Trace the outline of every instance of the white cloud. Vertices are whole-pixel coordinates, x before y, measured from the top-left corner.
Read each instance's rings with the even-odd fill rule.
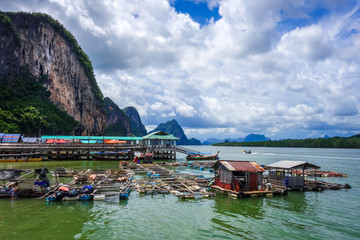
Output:
[[[318,25],[310,25],[312,26],[301,28],[297,28],[288,33],[283,36],[279,45],[279,50],[297,57],[315,61],[323,60],[331,56],[333,50],[332,45],[328,37],[326,32]]]

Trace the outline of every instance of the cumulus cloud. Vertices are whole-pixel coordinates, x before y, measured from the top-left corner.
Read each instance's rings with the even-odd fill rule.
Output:
[[[360,50],[360,40],[359,6],[353,1],[336,2],[271,0],[267,1],[217,0],[192,0],[196,2],[206,2],[210,9],[218,8],[220,19],[203,26],[193,20],[189,14],[177,12],[167,0],[101,1],[18,0],[8,1],[0,0],[3,11],[30,11],[45,12],[57,19],[72,32],[93,63],[98,83],[105,96],[109,96],[122,108],[131,105],[137,108],[146,126],[152,126],[176,118],[191,137],[209,136],[213,133],[219,137],[241,137],[253,132],[269,135],[273,138],[307,136],[340,132],[350,134],[360,131],[358,121],[359,117],[360,61],[357,54]],[[317,17],[314,12],[322,12]],[[323,8],[327,11],[316,11]]]
[[[312,26],[301,28],[297,28],[288,33],[283,36],[280,44],[279,45],[279,50],[298,57],[303,58],[314,61],[323,60],[331,56],[333,50],[331,44],[327,35],[322,28],[318,25],[310,25]]]

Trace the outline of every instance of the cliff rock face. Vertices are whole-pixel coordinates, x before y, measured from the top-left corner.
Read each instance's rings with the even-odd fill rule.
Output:
[[[123,110],[129,118],[130,119],[131,129],[132,133],[136,136],[145,136],[147,133],[147,131],[144,125],[142,124],[140,116],[136,108],[130,106],[124,109]]]
[[[104,97],[105,108],[107,113],[107,117],[105,135],[112,136],[131,136],[132,134],[131,128],[130,121],[129,117],[109,98],[107,96],[105,99]]]
[[[98,135],[104,133],[106,118],[102,99],[97,95],[94,89],[98,89],[96,82],[91,82],[85,66],[80,60],[75,46],[64,37],[64,33],[71,34],[63,29],[57,29],[48,19],[54,20],[49,17],[37,17],[34,15],[25,13],[13,14],[5,14],[11,19],[13,27],[13,32],[6,31],[6,34],[1,33],[0,60],[0,78],[10,81],[12,77],[16,77],[20,72],[19,68],[25,69],[35,81],[40,82],[50,94],[50,98],[51,102],[79,122],[85,127],[83,134]]]

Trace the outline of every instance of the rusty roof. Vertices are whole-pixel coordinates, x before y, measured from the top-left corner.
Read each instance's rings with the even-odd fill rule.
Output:
[[[220,161],[221,164],[225,166],[228,170],[233,171],[238,171],[255,172],[265,172],[265,169],[261,167],[258,163],[250,161]]]

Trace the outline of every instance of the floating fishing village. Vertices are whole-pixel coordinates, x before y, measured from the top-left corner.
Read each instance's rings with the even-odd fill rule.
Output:
[[[218,191],[235,198],[285,196],[291,191],[317,191],[347,189],[352,187],[348,184],[339,184],[326,182],[318,179],[324,177],[346,177],[346,174],[329,171],[320,171],[320,166],[304,161],[279,161],[265,166],[253,161],[222,160],[219,152],[213,155],[202,153],[176,145],[177,138],[170,134],[159,131],[142,137],[46,136],[39,138],[24,138],[19,134],[1,134],[0,162],[35,162],[79,160],[86,161],[114,161],[119,164],[117,169],[91,169],[75,170],[58,167],[51,172],[45,167],[38,169],[0,169],[0,197],[18,198],[31,197],[42,199],[48,202],[57,201],[118,201],[129,200],[132,191],[147,195],[162,194],[172,194],[181,199],[202,198],[213,197]],[[199,171],[198,174],[181,173],[175,170],[179,167],[185,167]],[[176,152],[187,154],[186,161],[176,161]],[[212,177],[205,177],[202,171],[210,172]]]

